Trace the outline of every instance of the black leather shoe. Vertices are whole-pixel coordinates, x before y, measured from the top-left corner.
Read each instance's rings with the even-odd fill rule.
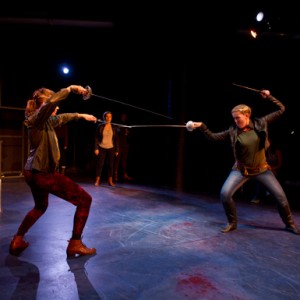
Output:
[[[227,226],[221,230],[221,232],[226,233],[227,233],[236,229],[237,229],[237,224],[233,223],[229,223],[228,225],[227,223]]]
[[[294,225],[289,225],[291,226],[287,226],[285,229],[288,231],[293,233],[297,235],[300,235],[300,230]]]

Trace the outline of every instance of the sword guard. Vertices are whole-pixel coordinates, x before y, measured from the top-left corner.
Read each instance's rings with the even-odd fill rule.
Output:
[[[90,86],[86,86],[85,88],[87,91],[87,93],[83,95],[83,100],[87,100],[90,99],[91,95],[92,97],[92,90]]]
[[[194,122],[192,121],[188,121],[186,124],[186,129],[189,131],[193,131],[194,129]]]

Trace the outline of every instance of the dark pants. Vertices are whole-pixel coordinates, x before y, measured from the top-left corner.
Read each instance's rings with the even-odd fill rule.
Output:
[[[27,213],[18,230],[17,235],[24,236],[31,227],[44,213],[47,209],[48,205],[48,197],[50,193],[71,203],[77,207],[75,213],[73,223],[73,231],[72,238],[77,239],[81,238],[89,214],[92,198],[89,194],[70,178],[56,172],[54,173],[46,173],[34,171],[24,171],[25,180],[31,189],[35,204],[34,208]]]
[[[107,149],[99,147],[99,153],[97,157],[96,176],[100,176],[101,178],[102,170],[105,162],[106,156],[108,160],[108,177],[112,177],[113,175],[113,169],[115,152],[114,148]]]
[[[118,176],[119,168],[122,172],[123,176],[127,175],[127,161],[129,152],[129,148],[127,147],[122,148],[120,147],[118,155],[115,157],[114,166],[114,176]]]

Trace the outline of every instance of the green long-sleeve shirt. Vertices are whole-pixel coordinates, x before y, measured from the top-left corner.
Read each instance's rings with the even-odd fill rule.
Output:
[[[50,98],[35,112],[26,119],[24,123],[27,128],[30,147],[30,151],[24,169],[27,170],[35,170],[43,172],[54,172],[58,164],[60,157],[60,153],[56,134],[54,128],[62,125],[72,120],[78,120],[78,113],[67,113],[56,115],[52,115],[55,108],[59,105],[60,101],[65,99],[69,94],[69,90],[65,88],[57,92]]]

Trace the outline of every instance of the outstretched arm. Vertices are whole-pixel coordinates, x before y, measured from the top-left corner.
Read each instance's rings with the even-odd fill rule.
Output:
[[[70,94],[70,92],[71,92],[85,96],[86,95],[89,93],[88,89],[85,88],[79,85],[71,85],[67,88]]]
[[[52,114],[59,102],[67,98],[70,93],[72,92],[78,94],[85,95],[90,92],[89,91],[81,86],[77,85],[70,85],[69,87],[65,88],[63,88],[59,91],[55,93],[48,99],[41,106],[37,115],[35,118],[34,123],[37,128],[41,128],[43,125],[49,118]]]
[[[97,118],[95,116],[88,114],[78,114],[78,118],[80,118],[84,119],[88,121],[91,121],[95,123],[97,122]]]
[[[227,130],[215,133],[209,130],[206,125],[202,122],[194,122],[190,121],[188,125],[188,130],[191,131],[195,129],[199,128],[206,138],[213,141],[221,141],[225,140],[228,136],[229,134],[229,130]]]

